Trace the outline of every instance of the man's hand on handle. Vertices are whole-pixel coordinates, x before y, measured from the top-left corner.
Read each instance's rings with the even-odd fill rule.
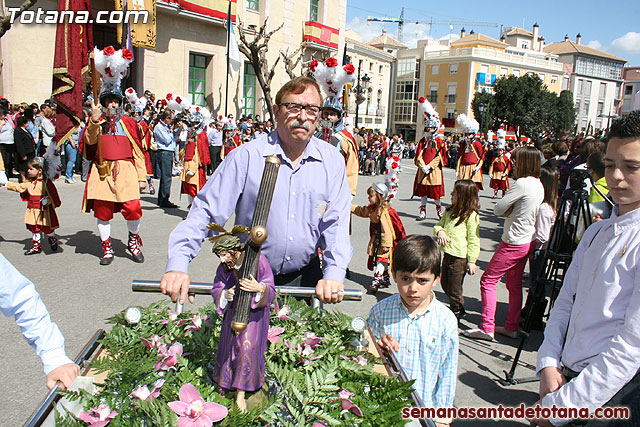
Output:
[[[318,281],[316,288],[316,294],[320,301],[324,303],[337,303],[343,300],[344,294],[344,286],[343,282],[338,281],[334,280],[325,279]]]
[[[160,287],[162,293],[170,296],[173,302],[175,302],[179,300],[180,304],[184,304],[188,296],[190,304],[194,302],[194,294],[189,294],[190,279],[189,275],[181,271],[172,270],[164,274],[161,280]]]

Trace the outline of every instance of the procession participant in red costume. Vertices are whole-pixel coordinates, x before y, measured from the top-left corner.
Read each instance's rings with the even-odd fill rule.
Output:
[[[494,194],[493,198],[497,197],[498,190],[502,190],[502,195],[504,198],[505,192],[509,190],[509,180],[508,176],[511,165],[510,154],[505,152],[505,145],[499,142],[497,147],[498,155],[493,160],[489,168],[490,184],[490,188],[494,188]]]
[[[484,158],[484,148],[481,142],[476,137],[479,128],[479,124],[476,120],[469,117],[464,114],[459,114],[456,121],[464,128],[465,139],[461,142],[458,153],[458,159],[456,171],[456,179],[470,179],[475,182],[479,190],[483,190],[482,171],[481,169]]]
[[[194,198],[207,181],[206,169],[211,163],[208,144],[208,137],[205,128],[205,109],[200,107],[192,107],[189,111],[188,119],[189,123],[189,127],[187,141],[185,149],[183,170],[180,175],[182,183],[181,194],[187,194],[188,198],[188,208],[190,208]]]
[[[123,114],[122,103],[121,80],[132,60],[132,53],[126,49],[116,51],[113,47],[109,46],[103,50],[95,49],[94,54],[96,71],[101,74],[102,88],[99,97],[99,104],[93,101],[91,116],[82,140],[83,156],[93,162],[87,179],[83,201],[83,212],[93,211],[98,223],[98,229],[102,244],[103,255],[100,261],[100,265],[109,265],[113,260],[114,254],[110,239],[110,222],[115,212],[120,212],[127,221],[127,227],[129,231],[128,248],[134,261],[139,263],[144,262],[144,257],[140,249],[142,242],[139,234],[142,212],[140,204],[140,190],[146,188],[147,173],[143,151],[140,130],[135,120]]]
[[[32,234],[33,247],[25,252],[25,256],[42,253],[41,238],[41,231],[46,234],[52,251],[56,252],[59,248],[54,229],[60,228],[55,209],[62,204],[53,181],[44,172],[45,162],[43,157],[35,157],[27,162],[26,180],[21,183],[8,182],[6,189],[19,192],[22,200],[27,202],[27,209],[25,213],[25,225]]]
[[[351,64],[347,64],[340,68],[336,58],[328,58],[324,64],[315,60],[311,62],[310,67],[314,78],[324,90],[326,97],[320,113],[320,129],[315,136],[333,145],[339,149],[345,159],[346,173],[352,196],[356,195],[358,176],[360,167],[359,162],[359,151],[354,137],[346,128],[344,123],[345,115],[340,98],[344,85],[355,80],[355,67]]]
[[[223,130],[223,148],[221,152],[221,159],[223,159],[233,150],[242,144],[241,140],[235,131],[236,127],[235,123],[232,120],[222,116]]]
[[[147,106],[148,100],[145,96],[138,98],[136,91],[131,87],[126,89],[125,94],[129,103],[133,106],[133,111],[140,114],[136,118],[140,131],[143,151],[145,159],[145,164],[147,172],[147,184],[151,195],[155,194],[155,188],[153,184],[152,178],[154,174],[152,161],[150,153],[153,139],[153,130],[150,125],[151,119],[151,111]]]
[[[447,152],[445,142],[436,134],[441,125],[438,114],[430,103],[423,97],[419,97],[419,104],[425,116],[425,135],[419,142],[416,149],[416,154],[414,162],[418,169],[414,180],[413,195],[421,197],[421,201],[419,215],[415,220],[424,220],[426,217],[426,205],[429,198],[435,200],[436,210],[439,219],[443,217],[441,201],[445,194],[443,168],[446,164]]]

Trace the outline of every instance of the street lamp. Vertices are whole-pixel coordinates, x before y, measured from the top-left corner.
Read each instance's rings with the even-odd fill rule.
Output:
[[[352,90],[355,94],[356,112],[354,128],[358,128],[359,112],[359,105],[363,103],[367,99],[364,95],[367,91],[369,86],[370,78],[366,73],[361,79],[360,75],[361,67],[363,61],[361,58],[359,61],[357,79],[357,84]],[[360,84],[362,79],[362,85]]]
[[[481,103],[478,105],[478,109],[480,113],[480,130],[481,134],[484,134],[483,121],[484,123],[484,115],[486,110],[487,104],[483,103]]]

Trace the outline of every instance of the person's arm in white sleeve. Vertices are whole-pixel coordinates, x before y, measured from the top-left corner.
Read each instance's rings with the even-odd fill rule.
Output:
[[[502,216],[513,204],[524,196],[524,188],[522,184],[519,180],[516,180],[511,187],[509,191],[505,194],[503,198],[498,201],[494,207],[494,211],[495,215]]]
[[[4,278],[0,283],[0,308],[6,317],[15,317],[16,323],[21,330],[24,338],[36,351],[42,362],[45,374],[49,375],[53,371],[65,365],[74,363],[66,355],[64,348],[64,338],[56,324],[52,322],[47,309],[36,290],[34,284],[21,274],[5,257],[0,254],[0,271],[3,271]]]

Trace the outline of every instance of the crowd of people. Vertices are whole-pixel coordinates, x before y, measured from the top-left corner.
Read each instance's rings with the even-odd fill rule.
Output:
[[[160,289],[175,301],[193,300],[188,269],[206,237],[212,234],[208,224],[225,224],[234,213],[236,224],[250,226],[266,161],[275,156],[281,162],[267,226],[269,237],[262,247],[263,263],[270,264],[274,285],[314,286],[319,300],[329,304],[343,300],[345,276],[353,251],[350,241],[350,213],[370,220],[369,267],[373,272],[372,291],[397,283],[398,293],[377,303],[368,321],[377,342],[386,350],[395,350],[426,407],[453,407],[457,374],[459,321],[465,317],[464,277],[478,272],[477,260],[481,251],[479,201],[487,173],[494,198],[502,191],[493,213],[506,219],[499,245],[480,278],[482,313],[479,327],[461,332],[470,339],[493,341],[496,334],[517,338],[522,308],[523,273],[529,260],[531,278],[535,280],[555,222],[561,205],[563,191],[585,190],[594,208],[590,227],[580,233],[576,252],[548,321],[543,344],[539,349],[537,372],[540,377],[540,402],[544,406],[597,408],[623,398],[635,386],[640,357],[640,333],[636,323],[640,314],[640,276],[636,275],[640,252],[640,116],[639,110],[617,120],[603,138],[577,136],[507,145],[502,131],[492,144],[479,139],[477,122],[462,114],[457,118],[464,131],[456,146],[438,133],[442,123],[428,101],[420,100],[425,120],[424,139],[406,144],[399,135],[388,136],[358,128],[353,134],[343,124],[344,115],[334,94],[341,91],[314,69],[314,78],[299,77],[285,84],[275,96],[274,122],[256,117],[211,116],[206,110],[183,103],[179,96],[170,94],[159,100],[150,92],[127,99],[107,83],[98,100],[88,99],[84,123],[56,154],[65,157],[65,182],[72,183],[75,164],[86,185],[83,210],[95,214],[103,250],[102,265],[109,265],[115,256],[110,243],[110,222],[115,212],[124,215],[129,231],[128,249],[134,262],[142,262],[140,190],[155,191],[151,179],[158,179],[158,205],[164,208],[176,208],[169,198],[172,175],[180,175],[182,193],[188,195],[189,214],[170,235],[167,266]],[[7,178],[17,177],[7,187],[20,193],[27,204],[25,222],[35,241],[27,256],[41,252],[40,232],[47,234],[52,250],[57,250],[55,208],[61,206],[50,167],[54,158],[38,155],[53,152],[49,126],[55,124],[55,110],[51,105],[15,107],[0,99],[0,147]],[[412,193],[421,199],[416,220],[426,219],[428,199],[433,199],[438,220],[432,236],[406,235],[400,218],[390,204],[403,158],[417,166]],[[368,190],[368,205],[352,206],[359,174],[385,173],[386,182],[374,183]],[[495,326],[498,281],[505,275],[509,299],[506,325]],[[446,192],[443,167],[454,167],[456,176],[449,207],[441,204]],[[57,377],[67,386],[72,372],[67,359],[60,359],[66,367]],[[567,419],[535,419],[531,425],[563,425]],[[436,300],[433,290],[441,283],[450,307]],[[344,66],[344,73],[331,78],[348,82],[353,71]],[[249,288],[266,290],[266,284],[256,282]],[[449,425],[450,419],[436,419],[436,425]],[[596,208],[601,203],[611,202],[608,210]],[[255,389],[237,389],[242,395]]]

